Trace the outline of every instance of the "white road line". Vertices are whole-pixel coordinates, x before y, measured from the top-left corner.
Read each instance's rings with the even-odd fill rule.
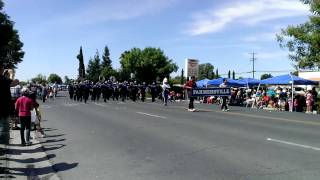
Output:
[[[291,142],[284,141],[275,139],[267,138],[267,141],[269,141],[281,143],[294,146],[305,148],[314,150],[319,151],[320,151],[320,148],[306,145],[299,144]]]
[[[47,105],[41,105],[41,108],[46,109],[52,108],[50,107],[52,106]]]
[[[141,112],[136,112],[136,113],[149,116],[154,117],[165,119],[167,118],[167,117],[155,115]]]
[[[80,104],[74,103],[67,103],[62,105],[69,107],[78,106]]]
[[[95,103],[95,105],[102,106],[102,107],[106,107],[106,105],[102,104]]]

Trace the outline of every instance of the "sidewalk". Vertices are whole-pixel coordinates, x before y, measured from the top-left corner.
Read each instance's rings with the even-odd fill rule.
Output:
[[[5,179],[28,180],[39,180],[43,179],[48,180],[58,180],[60,179],[57,175],[47,157],[47,154],[43,150],[41,143],[35,138],[35,134],[32,130],[31,137],[33,137],[31,146],[21,146],[20,134],[20,130],[10,130],[10,141],[6,148],[6,154],[3,155],[4,158],[1,157],[2,160],[7,160],[0,163],[5,163],[7,166],[5,175],[0,174],[0,179]]]

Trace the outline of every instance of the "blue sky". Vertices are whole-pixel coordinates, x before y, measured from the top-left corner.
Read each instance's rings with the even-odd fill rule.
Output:
[[[121,53],[134,47],[142,48],[151,46],[161,48],[169,58],[179,65],[178,75],[184,66],[185,58],[192,58],[199,59],[201,63],[210,63],[219,69],[219,74],[225,74],[230,70],[236,70],[237,76],[248,77],[253,75],[244,73],[253,70],[249,52],[257,52],[256,71],[284,71],[279,74],[284,74],[293,68],[292,63],[288,58],[288,51],[281,49],[275,38],[275,34],[289,25],[304,23],[309,17],[308,7],[304,5],[298,0],[171,0],[79,0],[75,1],[57,0],[5,0],[5,10],[15,23],[15,27],[19,32],[24,45],[25,56],[23,61],[18,67],[16,77],[22,80],[30,79],[40,73],[47,75],[51,73],[57,73],[62,77],[66,75],[72,78],[77,78],[78,59],[76,59],[80,46],[83,46],[85,65],[98,49],[101,55],[105,44],[109,47],[114,68],[120,68],[119,59]],[[256,77],[260,77],[260,73],[256,73]]]

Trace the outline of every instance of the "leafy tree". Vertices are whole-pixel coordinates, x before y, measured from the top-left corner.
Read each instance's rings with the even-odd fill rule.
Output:
[[[38,74],[36,77],[31,79],[31,82],[37,84],[47,84],[48,82],[46,76],[42,75],[43,74]]]
[[[235,71],[233,71],[232,74],[232,79],[235,79]]]
[[[135,79],[141,82],[151,83],[152,81],[161,79],[161,80],[165,77],[169,77],[170,73],[177,72],[178,66],[169,59],[164,53],[161,49],[157,48],[148,47],[142,50],[138,48],[134,48],[129,51],[126,51],[121,55],[120,60],[122,71],[128,73],[128,74],[133,73],[135,77]]]
[[[228,73],[228,77],[230,80],[231,76],[231,71],[229,69]]]
[[[10,18],[3,10],[4,3],[0,0],[0,61],[4,64],[5,68],[15,68],[18,63],[22,62],[22,58],[24,57],[24,53],[22,50],[23,44],[20,40],[20,38],[17,30],[14,29],[14,22],[10,20]]]
[[[291,73],[293,74],[291,75],[299,76],[299,71],[295,71]]]
[[[64,84],[71,84],[72,80],[67,76],[64,76]]]
[[[281,34],[277,35],[277,39],[280,44],[280,47],[288,49],[290,53],[289,57],[292,61],[296,63],[296,68],[302,68],[309,69],[320,68],[320,29],[319,31],[320,23],[320,0],[301,0],[303,4],[307,4],[310,6],[310,10],[312,14],[307,22],[299,25],[293,26],[294,25],[289,26],[285,29],[282,29]]]
[[[205,78],[209,78],[208,79],[212,76],[213,69],[214,71],[214,67],[213,65],[209,63],[204,63],[206,64],[199,64],[199,75],[198,79],[200,80]]]
[[[79,64],[78,73],[79,71],[78,75],[79,73],[78,78],[80,79],[84,79],[85,77],[85,68],[83,55],[82,46],[80,47],[80,51],[78,55],[77,54],[77,59],[79,60]]]
[[[271,74],[262,74],[260,79],[262,80],[265,79],[273,77]]]
[[[175,76],[174,78],[170,78],[169,83],[172,84],[180,84],[181,82],[181,76]]]
[[[97,51],[94,57],[94,59],[90,58],[87,69],[87,79],[91,80],[91,81],[95,82],[99,81],[100,76],[101,72],[100,58],[99,55],[98,51]]]
[[[60,76],[56,74],[52,73],[54,74],[50,74],[48,78],[48,82],[51,83],[62,84],[62,80]]]
[[[216,78],[220,78],[219,73],[217,68],[216,70],[216,74],[215,72]]]
[[[215,79],[216,76],[214,71],[213,71],[210,79]]]
[[[105,77],[103,78],[108,79],[112,76],[115,76],[116,78],[117,74],[117,71],[115,70],[111,67],[104,67],[101,71],[101,77]]]

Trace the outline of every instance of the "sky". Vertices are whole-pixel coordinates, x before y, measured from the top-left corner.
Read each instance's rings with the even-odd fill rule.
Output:
[[[276,39],[276,35],[289,25],[296,25],[306,22],[310,14],[309,7],[303,4],[298,0],[168,0],[81,0],[74,1],[68,0],[3,0],[5,4],[4,10],[15,23],[15,27],[19,32],[21,40],[24,44],[25,58],[18,66],[16,77],[21,80],[28,80],[40,73],[47,76],[54,72],[62,77],[66,75],[70,78],[76,78],[78,65],[77,55],[82,45],[86,66],[90,57],[93,57],[97,50],[101,55],[105,46],[109,47],[112,64],[115,69],[120,68],[119,57],[123,52],[132,48],[158,47],[179,66],[179,71],[171,76],[178,75],[185,66],[185,58],[197,59],[202,63],[210,63],[219,70],[219,74],[227,74],[229,70],[237,72],[236,77],[252,77],[252,65],[250,53],[255,52],[257,60],[255,61],[256,77],[268,72],[274,75],[287,73],[293,70],[292,62],[288,58],[288,49],[281,49]]]

